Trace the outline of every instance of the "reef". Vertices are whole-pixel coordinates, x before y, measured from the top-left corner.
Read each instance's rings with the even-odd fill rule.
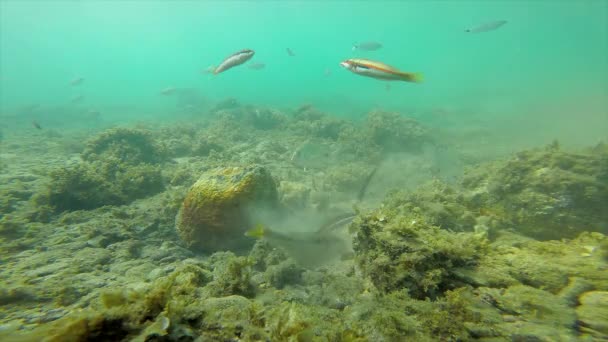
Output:
[[[277,208],[279,202],[275,180],[265,168],[257,166],[233,167],[216,169],[203,174],[187,193],[176,219],[176,228],[179,235],[188,247],[204,251],[231,250],[241,250],[246,246],[252,242],[243,235],[256,224],[250,216],[252,209],[260,210]]]

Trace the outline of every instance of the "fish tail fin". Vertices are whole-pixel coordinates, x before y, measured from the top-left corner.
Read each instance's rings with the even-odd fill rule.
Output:
[[[246,232],[245,233],[246,236],[251,237],[258,239],[263,237],[266,235],[266,231],[263,225],[262,224],[258,224],[253,228],[251,229]]]
[[[421,73],[402,73],[401,75],[403,80],[409,82],[418,83],[422,83],[424,80],[424,75]]]

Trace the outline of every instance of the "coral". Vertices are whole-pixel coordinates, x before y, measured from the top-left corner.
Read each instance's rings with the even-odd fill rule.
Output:
[[[165,149],[154,140],[152,133],[144,130],[124,128],[113,128],[102,133],[88,142],[86,147],[82,154],[83,160],[88,161],[104,160],[109,159],[121,163],[137,165],[143,163],[153,164],[161,162],[165,160]]]
[[[608,153],[600,149],[589,153],[572,153],[561,151],[556,143],[542,150],[535,150],[520,152],[513,158],[505,162],[495,162],[470,171],[462,181],[463,186],[467,189],[464,199],[471,210],[483,210],[490,207],[490,212],[499,213],[502,223],[498,228],[511,227],[525,235],[544,240],[551,239],[572,238],[584,231],[596,231],[608,233],[608,211],[604,210],[608,199]]]
[[[176,219],[176,228],[182,240],[191,248],[207,251],[213,251],[225,249],[233,249],[238,250],[250,244],[250,240],[244,237],[244,232],[254,226],[255,222],[252,222],[249,213],[250,209],[271,208],[276,207],[278,203],[278,196],[275,181],[267,170],[258,166],[222,168],[207,172],[191,187],[184,200]]]

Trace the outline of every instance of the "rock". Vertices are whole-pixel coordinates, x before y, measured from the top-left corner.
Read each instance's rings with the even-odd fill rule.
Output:
[[[203,310],[206,314],[205,317],[207,321],[225,324],[235,323],[238,324],[239,322],[243,323],[248,322],[252,304],[246,297],[235,295],[225,297],[219,298],[212,298],[208,299],[203,302]]]
[[[509,160],[490,163],[469,171],[461,183],[467,190],[464,196],[464,201],[471,210],[492,217],[501,222],[493,229],[499,231],[506,227],[516,229],[518,233],[541,240],[572,238],[585,231],[596,231],[604,234],[608,233],[608,213],[605,209],[605,203],[608,203],[608,153],[600,150],[587,153],[571,153],[560,150],[558,145],[554,143],[544,149],[524,151]]]
[[[265,168],[258,166],[236,167],[216,169],[205,174],[191,187],[184,200],[176,218],[176,227],[179,235],[189,248],[202,250],[208,252],[223,250],[242,250],[254,242],[243,234],[255,224],[250,215],[252,210],[258,209],[275,208],[278,204],[278,196],[275,181]]]

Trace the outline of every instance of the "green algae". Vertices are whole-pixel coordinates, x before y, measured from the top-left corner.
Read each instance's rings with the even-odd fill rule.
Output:
[[[498,216],[500,221],[495,228],[513,227],[522,234],[543,240],[564,238],[572,238],[585,231],[597,231],[608,234],[608,213],[604,207],[608,200],[608,184],[605,179],[608,168],[608,153],[601,149],[576,153],[562,151],[556,143],[544,148],[520,152],[513,158],[480,166],[470,171],[462,180],[462,184],[468,191],[463,199],[468,203],[471,210],[477,209]]]
[[[43,204],[47,203],[57,211],[88,210],[107,205],[120,205],[129,203],[134,200],[161,192],[165,188],[160,168],[156,166],[145,164],[130,166],[109,161],[96,161],[94,162],[84,162],[52,171],[50,175],[51,179],[47,192],[36,197],[37,203]]]
[[[447,290],[457,287],[461,282],[453,271],[457,269],[474,267],[485,247],[485,239],[472,233],[453,233],[427,223],[424,216],[418,210],[411,210],[407,207],[398,206],[387,210],[381,209],[361,216],[350,228],[355,230],[354,247],[357,262],[366,276],[370,277],[376,286],[383,291],[388,292],[404,288],[409,289],[411,295],[416,298],[435,297]]]
[[[165,159],[165,148],[155,140],[151,132],[139,129],[121,128],[114,128],[103,132],[89,141],[86,146],[82,154],[83,161],[93,161],[109,159],[121,163],[137,165],[142,163],[151,164],[162,163]]]

